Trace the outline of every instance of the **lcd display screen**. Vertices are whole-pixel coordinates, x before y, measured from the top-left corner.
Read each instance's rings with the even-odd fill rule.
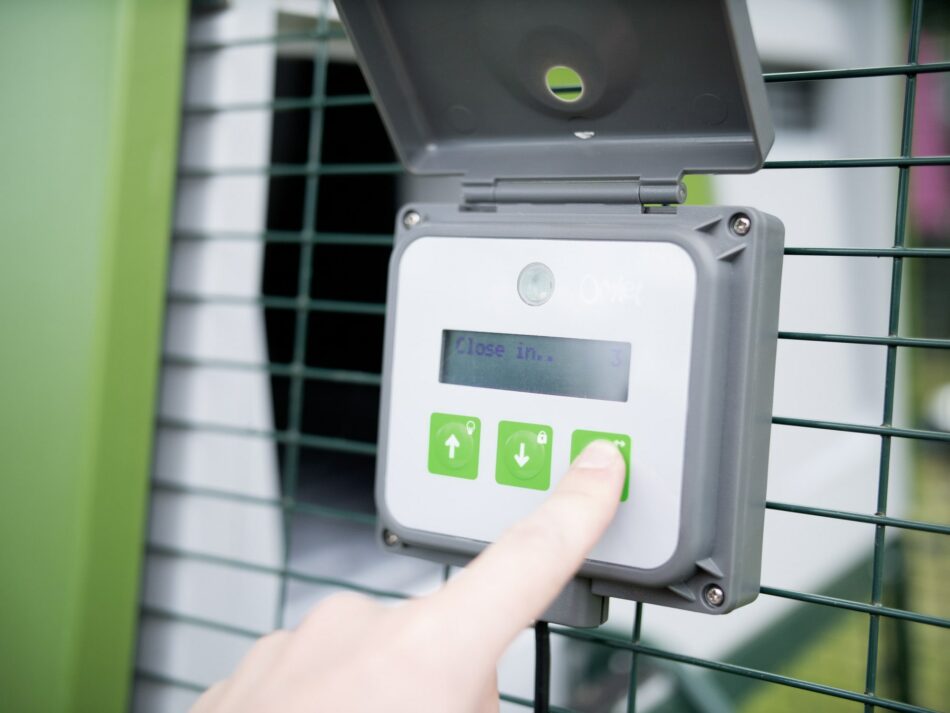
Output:
[[[596,340],[514,334],[443,330],[440,382],[468,386],[613,401],[626,401],[628,396],[631,347],[630,343]]]

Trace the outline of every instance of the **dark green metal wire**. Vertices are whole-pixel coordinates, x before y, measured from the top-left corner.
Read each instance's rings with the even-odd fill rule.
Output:
[[[348,163],[344,164],[272,164],[265,166],[241,166],[217,168],[182,168],[179,172],[180,178],[203,178],[233,176],[259,176],[284,177],[322,175],[383,175],[405,173],[400,163]],[[950,165],[950,155],[863,158],[787,160],[766,161],[762,166],[766,169],[826,169],[900,167]]]
[[[292,569],[288,566],[272,566],[229,557],[169,546],[159,545],[152,543],[147,546],[146,550],[149,555],[164,556],[183,560],[216,565],[275,576],[285,583],[290,580],[307,584],[319,585],[352,591],[375,597],[399,600],[409,598],[404,592],[367,586],[339,578],[316,575]],[[282,628],[283,621],[280,626],[274,628]]]
[[[305,380],[301,376],[306,367],[308,341],[309,311],[313,264],[313,242],[303,242],[300,251],[293,351],[287,419],[289,433],[297,438],[301,437]],[[300,463],[300,440],[294,440],[286,444],[282,466],[284,496],[296,500]],[[328,42],[319,42],[316,48],[314,59],[313,96],[319,101],[325,99],[328,58]],[[312,230],[316,221],[319,174],[315,173],[307,176],[301,226],[303,230]],[[316,164],[320,164],[324,115],[322,110],[314,109],[310,115],[310,134],[308,138],[308,160]],[[292,546],[293,516],[285,512],[283,523],[284,540],[283,571],[288,574]],[[274,627],[281,629],[284,625],[289,578],[286,574],[280,577],[280,589]],[[329,0],[323,0],[319,10],[318,34],[327,34],[327,18],[330,8]]]
[[[885,525],[891,527],[946,535],[950,535],[950,525],[930,523],[878,515],[872,515],[793,504],[770,501],[765,504],[767,509],[856,522]]]
[[[780,331],[779,339],[868,345],[883,346],[894,346],[943,349],[950,348],[950,339],[930,339],[899,337],[898,336],[880,337],[851,335]]]
[[[785,247],[785,255],[810,256],[866,257],[877,257],[882,258],[895,257],[918,258],[950,258],[950,248],[831,248],[809,247]]]
[[[400,163],[355,163],[323,164],[313,162],[305,164],[272,164],[265,166],[242,166],[218,168],[183,168],[178,171],[179,178],[204,178],[234,176],[251,176],[290,177],[296,176],[307,177],[322,175],[375,175],[400,174],[405,171]],[[896,161],[901,159],[889,159]]]
[[[177,241],[250,241],[255,242],[299,244],[306,241],[311,241],[319,245],[341,245],[391,247],[393,239],[391,234],[332,233],[322,232],[282,231],[252,232],[222,231],[195,231],[179,230],[173,233],[173,239]],[[887,258],[892,257],[927,258],[950,258],[950,248],[837,248],[815,247],[786,247],[784,251],[786,256],[866,257]]]
[[[943,628],[950,628],[950,620],[941,617],[931,616],[910,611],[887,607],[879,603],[868,604],[831,596],[810,594],[766,586],[761,586],[759,591],[763,594],[815,604],[819,604],[859,612],[870,614],[875,617],[885,617],[918,623]]]
[[[231,370],[265,372],[274,376],[298,376],[303,379],[356,385],[379,386],[381,382],[381,375],[377,373],[348,370],[311,367],[301,367],[295,364],[265,363],[258,363],[221,359],[204,359],[171,355],[166,355],[163,359],[163,363],[172,366],[181,366]]]
[[[197,693],[203,693],[207,687],[203,684],[174,677],[156,673],[140,667],[136,667],[133,672],[137,679],[168,686]]]
[[[234,635],[253,640],[266,635],[269,631],[252,629],[193,615],[187,615],[151,605],[144,605],[140,608],[142,614],[151,618],[156,619],[188,624],[210,630]]]
[[[348,521],[374,527],[377,521],[375,515],[343,508],[320,505],[287,497],[281,498],[268,498],[224,489],[180,484],[159,480],[153,482],[153,491],[214,498],[220,500],[238,502],[281,509],[288,513],[297,513],[310,516]]]
[[[946,155],[912,157],[908,155],[896,157],[833,159],[790,160],[766,161],[762,168],[781,169],[843,168],[905,167],[932,165],[950,165],[950,156]]]
[[[639,651],[635,649],[631,651],[631,661],[629,669],[629,679],[627,697],[627,713],[635,713],[637,701],[639,666]],[[643,603],[637,601],[635,605],[634,619],[632,631],[631,642],[634,646],[640,645],[643,613]]]
[[[322,232],[307,230],[306,225],[303,231],[269,231],[261,233],[253,232],[209,232],[178,230],[173,233],[173,239],[177,241],[203,241],[224,240],[272,243],[301,244],[305,242],[311,242],[317,245],[338,245],[364,247],[391,247],[393,240],[392,234],[371,234]]]
[[[283,310],[291,310],[299,312],[329,312],[341,314],[364,314],[381,316],[385,314],[385,305],[376,303],[349,301],[310,299],[307,295],[301,294],[296,298],[267,296],[262,297],[234,295],[193,294],[177,292],[170,292],[167,297],[168,302],[188,304],[215,304],[235,306],[258,306],[270,309]],[[307,257],[312,255],[312,244],[304,244],[311,246],[311,250],[305,250]]]
[[[206,41],[200,40],[195,40],[188,43],[187,48],[189,52],[201,52],[222,50],[259,45],[274,45],[307,41],[314,42],[336,39],[345,39],[345,33],[340,26],[323,31],[275,34],[263,36],[252,36],[221,41],[213,40]]]
[[[256,111],[285,111],[328,107],[369,106],[374,104],[371,94],[350,95],[327,97],[322,99],[310,98],[284,99],[261,102],[241,102],[211,105],[191,104],[183,109],[184,115],[225,112]],[[862,78],[944,72],[950,71],[950,61],[916,65],[893,65],[863,68],[818,70],[769,73],[763,75],[766,82],[773,83],[818,80]],[[257,40],[250,39],[239,43],[208,43],[199,49],[218,49],[246,44],[254,44]],[[302,35],[286,35],[285,41],[299,40],[314,36]],[[200,47],[193,44],[192,49],[196,51]]]
[[[393,239],[392,234],[331,233],[319,232],[284,231],[250,232],[220,231],[203,232],[179,230],[173,234],[173,239],[180,241],[255,241],[269,243],[289,243],[298,244],[308,240],[320,245],[343,245],[391,247]],[[950,258],[950,248],[862,248],[786,247],[784,253],[788,256],[863,257],[889,258],[894,257],[923,258]]]
[[[783,417],[772,417],[773,424],[830,430],[873,435],[899,437],[922,440],[950,442],[950,433],[918,429],[900,428],[887,425],[877,426]],[[889,347],[889,349],[896,349],[896,347]]]
[[[364,455],[375,455],[377,444],[345,438],[305,434],[293,431],[268,430],[222,424],[204,423],[161,416],[156,422],[160,427],[182,430],[199,431],[229,435],[268,439],[283,444],[290,444],[336,452]]]
[[[894,248],[902,248],[905,244],[908,211],[910,170],[909,164],[901,166],[899,172],[895,225]],[[871,604],[878,607],[882,604],[884,578],[886,525],[880,523],[875,526]],[[901,149],[901,157],[911,157],[917,75],[909,74],[905,80]],[[882,427],[888,428],[892,426],[895,399],[898,346],[888,344],[885,371],[885,388],[882,419]],[[871,613],[869,624],[865,689],[868,696],[876,693],[880,629],[880,614]],[[892,435],[882,433],[879,471],[876,515],[887,515]],[[899,332],[903,269],[903,259],[895,256],[892,263],[888,335],[896,338]],[[914,0],[911,12],[911,21],[908,45],[908,65],[914,65],[918,61],[923,12],[923,0]],[[865,713],[873,713],[874,705],[870,702],[865,702]]]
[[[715,671],[818,693],[837,698],[875,705],[890,710],[901,711],[907,713],[940,713],[932,709],[861,693],[743,666],[681,654],[633,642],[596,631],[551,627],[551,633],[582,641],[595,642],[612,648],[637,652],[644,655]]]
[[[368,94],[358,94],[356,95],[337,95],[320,98],[309,97],[280,99],[269,101],[234,102],[219,104],[191,104],[182,110],[185,117],[210,114],[241,112],[276,112],[306,110],[340,107],[373,106],[372,97]]]
[[[911,76],[926,73],[940,73],[950,71],[950,62],[937,62],[920,64],[913,63],[859,68],[813,70],[766,73],[762,76],[767,83],[807,81],[812,80],[825,80],[863,78],[902,75]]]

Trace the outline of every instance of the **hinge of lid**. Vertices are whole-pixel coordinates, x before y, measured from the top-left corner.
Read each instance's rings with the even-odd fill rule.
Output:
[[[645,182],[637,180],[603,180],[583,181],[561,180],[527,180],[502,179],[486,182],[463,182],[463,202],[468,203],[509,203],[586,204],[667,204],[682,203],[686,198],[686,187],[680,182]]]

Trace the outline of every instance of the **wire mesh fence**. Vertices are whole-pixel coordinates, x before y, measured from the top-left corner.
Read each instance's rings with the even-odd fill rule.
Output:
[[[261,195],[257,221],[177,221],[163,382],[140,637],[135,708],[142,710],[180,710],[258,636],[294,623],[308,604],[342,588],[393,601],[433,589],[451,570],[419,562],[394,571],[373,554],[375,518],[371,499],[387,261],[395,212],[407,194],[404,177],[328,2],[297,19],[227,39],[195,33],[188,49],[191,72],[232,52],[259,52],[262,93],[220,102],[196,89],[184,97],[184,126],[209,142],[220,121],[256,121],[262,140],[257,163],[189,161],[184,137],[178,204],[214,201],[212,183],[251,186]],[[882,170],[894,173],[889,244],[841,244],[822,231],[789,242],[786,261],[887,261],[886,293],[866,302],[884,306],[883,333],[783,328],[779,340],[876,351],[880,371],[860,374],[877,401],[877,421],[773,415],[774,429],[821,431],[864,452],[874,469],[863,481],[868,508],[770,496],[767,510],[794,519],[793,530],[826,520],[853,524],[866,544],[866,556],[841,564],[820,588],[781,586],[765,578],[756,606],[783,605],[743,646],[722,646],[713,657],[675,637],[661,642],[644,636],[650,617],[688,616],[638,604],[624,610],[623,625],[587,631],[552,625],[535,631],[538,661],[524,645],[512,653],[536,694],[502,693],[509,706],[542,710],[855,710],[934,711],[950,703],[945,671],[950,663],[950,556],[950,433],[945,420],[926,418],[924,398],[950,377],[950,238],[946,214],[925,230],[913,221],[915,193],[950,173],[948,148],[914,152],[920,84],[927,76],[941,82],[944,106],[936,114],[946,131],[949,64],[938,53],[949,37],[947,12],[913,0],[891,30],[905,39],[904,61],[870,66],[766,71],[769,89],[785,85],[835,93],[843,83],[885,78],[900,82],[895,153],[841,157],[776,158],[765,163],[764,172],[798,173],[803,182],[819,171]],[[247,251],[245,287],[213,277],[198,282],[174,278],[175,266],[187,273],[193,264]],[[241,349],[179,348],[185,338],[201,343],[201,330],[235,330],[240,323],[250,336]],[[199,675],[166,660],[200,645],[220,655]],[[908,503],[893,507],[894,464],[908,462],[911,494]],[[202,394],[229,393],[233,413],[202,407]],[[219,600],[223,592],[247,597],[252,614],[236,613]],[[274,482],[234,481],[234,472],[256,466]],[[216,445],[202,459],[189,444],[192,433]],[[202,476],[176,477],[191,453]],[[925,37],[937,43],[937,56],[921,57]],[[372,572],[353,564],[361,553],[374,563]],[[551,682],[542,667],[545,652],[551,655]],[[194,309],[207,313],[176,327]],[[191,532],[191,539],[166,535],[170,530]],[[548,685],[560,691],[547,703]],[[178,398],[193,408],[168,406]]]

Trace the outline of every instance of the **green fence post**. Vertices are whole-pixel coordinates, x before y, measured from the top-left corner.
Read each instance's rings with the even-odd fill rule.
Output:
[[[187,3],[183,0],[115,0],[30,2],[15,0],[0,7],[0,413],[0,709],[12,711],[119,711],[127,709],[132,669],[163,300],[173,190]]]

